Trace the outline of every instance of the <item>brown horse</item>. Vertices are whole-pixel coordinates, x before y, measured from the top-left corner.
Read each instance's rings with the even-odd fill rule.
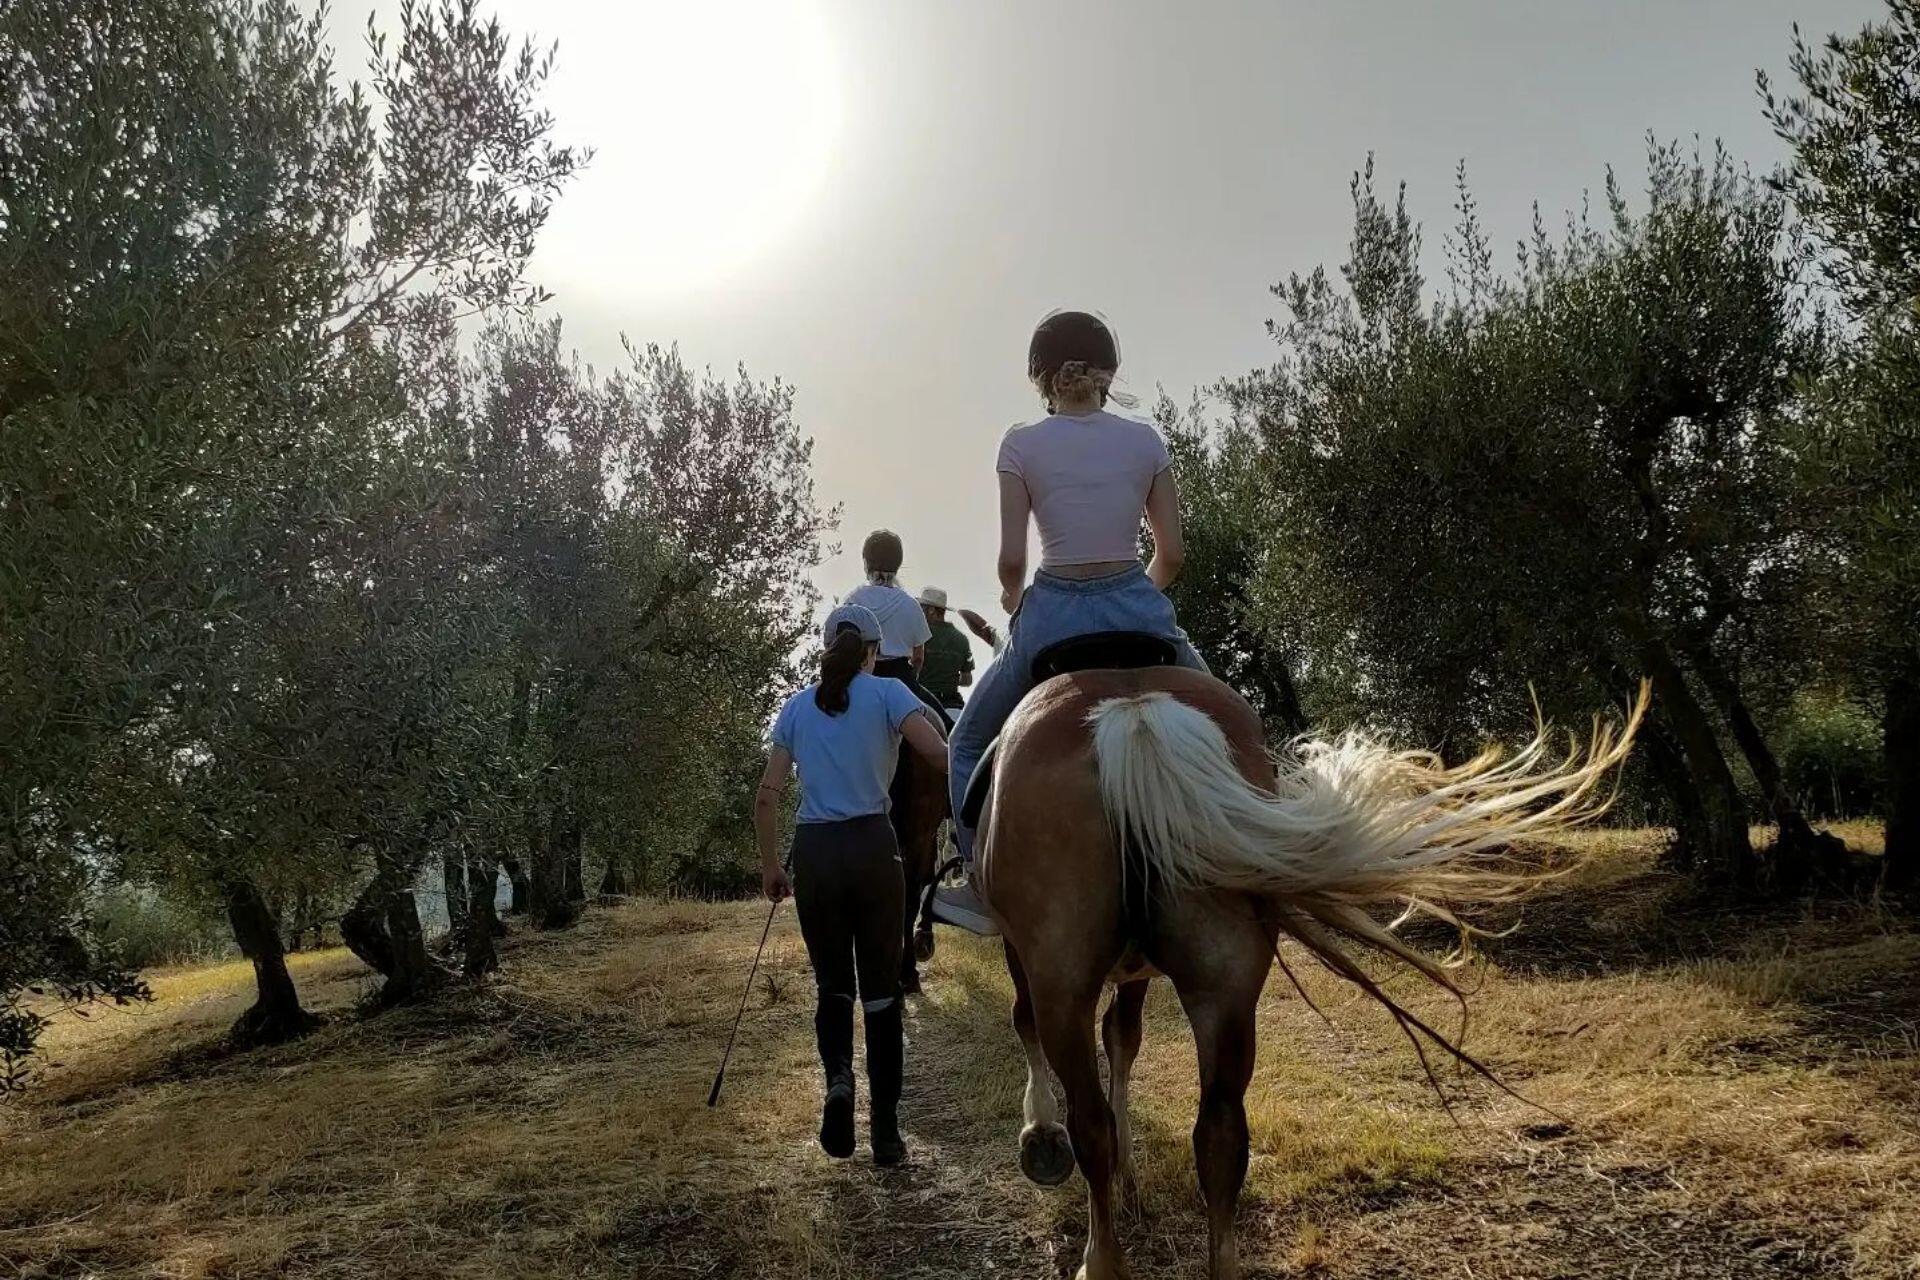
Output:
[[[903,747],[892,792],[905,888],[901,974],[903,994],[912,994],[920,990],[916,959],[930,959],[933,953],[931,922],[923,913],[923,900],[939,872],[939,833],[950,812],[947,777]]]
[[[1089,1190],[1089,1233],[1080,1277],[1110,1280],[1129,1274],[1113,1226],[1114,1193],[1133,1194],[1127,1094],[1148,980],[1162,974],[1173,982],[1196,1038],[1201,1096],[1192,1142],[1207,1210],[1213,1280],[1239,1277],[1233,1221],[1250,1151],[1243,1097],[1255,1063],[1255,1008],[1284,933],[1387,1005],[1405,1029],[1453,1047],[1381,992],[1343,945],[1354,941],[1407,962],[1451,990],[1447,971],[1376,923],[1365,908],[1394,902],[1454,920],[1452,909],[1513,895],[1544,876],[1538,864],[1509,859],[1515,841],[1551,837],[1606,808],[1599,784],[1623,758],[1645,703],[1644,689],[1622,733],[1596,726],[1587,748],[1550,763],[1544,733],[1510,759],[1491,752],[1453,769],[1426,753],[1389,751],[1360,736],[1298,744],[1282,766],[1267,752],[1258,718],[1243,698],[1214,678],[1178,668],[1085,671],[1049,680],[1027,697],[1001,736],[981,839],[978,878],[1004,933],[1016,995],[1014,1022],[1028,1058],[1020,1164],[1035,1182],[1060,1183],[1078,1163]],[[1106,985],[1116,986],[1102,1025],[1112,1092],[1102,1090],[1095,1049],[1095,1012]],[[1060,1125],[1048,1068],[1066,1094],[1066,1126]]]

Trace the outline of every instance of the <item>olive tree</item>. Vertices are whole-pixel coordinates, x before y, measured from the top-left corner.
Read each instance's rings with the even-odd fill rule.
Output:
[[[1885,20],[1813,47],[1797,35],[1791,64],[1800,92],[1777,98],[1761,75],[1768,119],[1794,152],[1782,184],[1823,241],[1822,267],[1848,307],[1853,324],[1844,358],[1818,389],[1808,423],[1803,472],[1810,530],[1824,552],[1818,589],[1828,602],[1840,661],[1876,689],[1883,709],[1883,753],[1887,788],[1887,873],[1896,883],[1920,884],[1920,228],[1920,80],[1920,8],[1911,0],[1888,0]]]
[[[600,855],[603,893],[627,891],[638,850],[657,847],[664,830],[699,830],[715,800],[709,778],[732,765],[742,723],[758,724],[769,711],[812,602],[805,574],[816,564],[828,519],[813,504],[807,442],[793,422],[791,389],[741,376],[730,383],[696,375],[668,348],[633,349],[628,367],[600,380],[563,352],[557,323],[486,334],[470,375],[469,422],[481,506],[490,513],[488,556],[515,601],[512,690],[499,734],[518,781],[518,821],[502,831],[503,857],[526,862],[531,915],[546,928],[572,923],[585,896],[588,846]]]
[[[1650,679],[1657,694],[1644,754],[1668,795],[1682,853],[1717,881],[1748,885],[1764,874],[1797,875],[1834,845],[1813,833],[1797,809],[1740,680],[1744,628],[1777,565],[1795,555],[1782,477],[1792,469],[1788,409],[1799,377],[1818,369],[1822,344],[1804,303],[1781,200],[1718,154],[1704,161],[1655,145],[1644,212],[1608,180],[1603,227],[1577,217],[1559,238],[1538,225],[1513,277],[1499,278],[1463,182],[1449,294],[1430,299],[1420,269],[1420,232],[1401,198],[1390,207],[1374,193],[1370,171],[1356,177],[1354,250],[1338,284],[1323,270],[1278,286],[1290,319],[1273,327],[1282,359],[1228,388],[1229,402],[1270,453],[1270,524],[1288,555],[1271,557],[1254,597],[1312,627],[1314,660],[1343,672],[1366,710],[1452,753],[1530,717],[1529,685],[1547,712],[1573,715]],[[1749,847],[1747,806],[1726,748],[1730,738],[1747,762],[1780,834],[1780,857],[1764,864]]]
[[[0,838],[10,866],[57,862],[85,873],[101,759],[136,734],[155,758],[193,751],[221,693],[252,697],[228,672],[321,561],[313,549],[351,521],[341,506],[371,412],[358,402],[369,347],[457,312],[529,305],[540,298],[521,272],[550,200],[582,157],[549,141],[550,121],[534,104],[547,62],[530,48],[518,50],[469,4],[405,5],[393,50],[376,40],[366,85],[342,83],[321,40],[321,21],[290,4],[223,0],[20,0],[0,14],[0,267],[10,283],[0,307],[0,639]],[[8,931],[58,929],[28,973],[84,973],[84,933],[69,929],[78,874],[35,875],[40,891],[5,897]],[[194,855],[225,896],[243,947],[278,934],[239,868],[198,844]],[[291,989],[275,956],[253,956]]]

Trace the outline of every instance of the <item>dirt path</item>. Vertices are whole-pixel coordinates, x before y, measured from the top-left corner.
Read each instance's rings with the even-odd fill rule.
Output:
[[[1345,1277],[1470,1277],[1485,1280],[1589,1276],[1734,1280],[1838,1274],[1847,1260],[1833,1233],[1814,1224],[1793,1231],[1689,1187],[1686,1162],[1645,1163],[1628,1147],[1597,1139],[1478,1088],[1461,1088],[1464,1128],[1454,1129],[1419,1088],[1413,1055],[1331,1032],[1276,989],[1269,995],[1265,1036],[1288,1047],[1264,1051],[1255,1104],[1255,1162],[1244,1220],[1251,1274]],[[967,952],[938,976],[962,981],[917,1003],[912,1022],[915,1084],[905,1120],[918,1154],[914,1169],[894,1176],[855,1164],[820,1191],[818,1222],[845,1240],[851,1275],[878,1276],[1070,1275],[1084,1241],[1081,1185],[1046,1192],[1021,1184],[1012,1166],[1018,1093],[981,1077],[982,1056],[1017,1084],[1020,1065],[1001,1022],[1004,993],[984,974],[986,949],[960,942]],[[1200,1276],[1204,1228],[1186,1145],[1195,1064],[1183,1021],[1165,991],[1154,1007],[1136,1130],[1145,1191],[1143,1214],[1129,1225],[1126,1240],[1142,1276]],[[1370,1076],[1344,1118],[1335,1103],[1317,1106],[1312,1129],[1282,1116],[1285,1081]],[[1258,1132],[1263,1119],[1281,1131]]]
[[[568,936],[515,938],[503,979],[484,992],[366,1019],[350,1013],[364,980],[347,956],[304,957],[303,988],[333,1019],[304,1044],[239,1056],[219,1053],[216,1036],[244,999],[244,971],[208,970],[167,979],[157,1008],[56,1034],[57,1067],[29,1103],[0,1118],[0,1277],[515,1277],[560,1276],[1052,1277],[1071,1273],[1083,1242],[1081,1185],[1042,1191],[1020,1179],[1014,1160],[1021,1064],[996,947],[947,937],[909,1016],[908,1167],[830,1162],[811,1145],[816,1090],[805,957],[789,919],[775,932],[720,1109],[702,1103],[762,917],[752,906],[636,905],[598,910]],[[1576,1122],[1570,1127],[1475,1083],[1446,1079],[1460,1124],[1450,1122],[1385,1020],[1317,976],[1302,974],[1335,1026],[1320,1022],[1276,980],[1263,1007],[1258,1075],[1248,1101],[1255,1144],[1242,1225],[1252,1275],[1482,1279],[1920,1276],[1920,1008],[1920,939],[1868,913],[1805,914],[1613,971],[1605,938],[1643,941],[1644,893],[1587,904],[1584,963],[1569,973],[1516,951],[1481,976],[1471,1042],[1521,1090]],[[1170,992],[1151,1000],[1134,1117],[1145,1212],[1125,1234],[1140,1276],[1197,1277],[1203,1232],[1187,1143],[1195,1092],[1192,1044]]]

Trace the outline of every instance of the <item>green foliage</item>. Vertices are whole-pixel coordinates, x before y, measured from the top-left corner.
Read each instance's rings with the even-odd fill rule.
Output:
[[[0,818],[9,1009],[25,983],[51,977],[72,998],[129,987],[106,957],[142,964],[167,951],[169,903],[221,903],[263,975],[258,1025],[298,1026],[273,907],[304,936],[358,893],[356,940],[394,961],[390,981],[411,992],[432,985],[411,892],[429,858],[470,861],[479,884],[501,858],[528,861],[549,924],[568,916],[588,847],[598,863],[655,879],[686,850],[702,886],[726,881],[720,849],[741,762],[753,754],[812,605],[806,580],[831,517],[816,509],[789,386],[691,372],[670,348],[640,347],[612,378],[595,379],[561,351],[558,325],[513,322],[545,297],[523,271],[552,199],[586,157],[556,144],[537,100],[550,61],[459,1],[403,4],[392,46],[376,33],[368,83],[343,86],[320,45],[321,20],[273,0],[93,0],[78,7],[28,0],[0,14],[0,68],[20,90],[0,105],[0,269],[19,282],[0,307]],[[37,1024],[24,1013],[8,1024],[12,1051],[25,1053]],[[470,356],[459,350],[460,320],[491,319]]]
[[[1831,255],[1824,265],[1855,309],[1861,312],[1897,311],[1912,319],[1920,296],[1920,231],[1913,214],[1920,205],[1920,87],[1914,76],[1920,61],[1920,5],[1913,0],[1888,0],[1886,21],[1867,25],[1853,36],[1830,35],[1817,47],[1809,44],[1796,27],[1791,67],[1802,92],[1777,98],[1764,71],[1758,78],[1768,120],[1795,152],[1782,181],[1802,215],[1821,229]]]
[[[830,519],[815,508],[809,471],[810,445],[793,424],[791,388],[755,382],[742,371],[731,382],[694,374],[671,349],[631,348],[629,366],[600,381],[562,353],[558,323],[488,332],[468,376],[469,430],[480,509],[489,512],[485,556],[512,606],[510,700],[494,726],[507,763],[519,841],[551,880],[562,843],[577,862],[588,844],[626,876],[657,883],[664,851],[703,848],[713,815],[731,806],[740,762],[756,753],[774,699],[795,677],[789,667],[813,601],[807,579]]]
[[[1305,619],[1318,612],[1315,651],[1347,655],[1375,712],[1417,730],[1478,732],[1527,709],[1513,700],[1526,681],[1589,705],[1594,691],[1576,672],[1624,645],[1618,618],[1627,611],[1673,627],[1711,623],[1711,581],[1742,580],[1777,533],[1760,522],[1775,504],[1764,492],[1767,421],[1809,355],[1794,322],[1787,266],[1771,255],[1782,225],[1779,205],[1720,159],[1703,166],[1656,147],[1646,215],[1636,217],[1610,183],[1608,233],[1577,220],[1559,243],[1539,232],[1512,281],[1490,277],[1469,200],[1455,238],[1458,282],[1451,298],[1423,307],[1417,231],[1402,201],[1389,211],[1365,174],[1355,180],[1355,239],[1344,293],[1321,271],[1278,288],[1293,317],[1275,328],[1283,361],[1228,388],[1230,405],[1260,431],[1281,491],[1270,504],[1295,554],[1276,566],[1267,594]]]
[[[1799,521],[1817,569],[1810,587],[1825,624],[1817,651],[1831,668],[1846,670],[1870,688],[1920,668],[1920,462],[1920,331],[1876,315],[1854,337],[1827,376],[1812,387],[1798,429],[1798,480],[1805,502]]]
[[[1261,609],[1251,593],[1254,584],[1268,577],[1266,566],[1288,554],[1269,522],[1267,496],[1275,488],[1257,439],[1240,423],[1210,428],[1198,402],[1183,413],[1164,396],[1154,414],[1166,437],[1180,493],[1186,558],[1181,575],[1171,590],[1183,626],[1216,674],[1245,693],[1274,732],[1289,736],[1307,728],[1295,677],[1302,655],[1301,631],[1286,615]]]
[[[1717,148],[1707,157],[1650,143],[1645,200],[1629,200],[1609,173],[1598,218],[1583,210],[1556,236],[1539,219],[1512,272],[1499,274],[1462,171],[1444,293],[1433,295],[1421,273],[1422,234],[1405,201],[1376,191],[1371,163],[1354,177],[1352,250],[1337,275],[1322,268],[1275,286],[1287,316],[1268,325],[1281,350],[1274,365],[1223,385],[1224,423],[1161,405],[1189,516],[1190,568],[1175,590],[1183,619],[1222,672],[1278,722],[1373,720],[1455,756],[1524,726],[1536,710],[1573,722],[1647,678],[1657,694],[1627,800],[1675,824],[1680,851],[1725,882],[1798,882],[1836,850],[1813,833],[1800,809],[1853,811],[1870,800],[1874,773],[1861,758],[1862,704],[1882,707],[1881,765],[1890,796],[1889,862],[1920,866],[1920,499],[1920,227],[1911,214],[1920,204],[1920,8],[1891,0],[1886,21],[1815,50],[1796,38],[1797,97],[1765,99],[1768,118],[1795,149],[1795,163],[1774,181],[1757,181]],[[1781,833],[1768,863],[1753,858],[1746,833],[1753,800]],[[1817,265],[1851,311],[1840,327],[1814,303]]]
[[[1239,616],[1286,655],[1312,718],[1373,720],[1455,756],[1528,726],[1536,708],[1576,724],[1599,705],[1623,700],[1642,676],[1656,681],[1657,773],[1689,851],[1731,875],[1746,861],[1746,814],[1724,751],[1733,740],[1763,780],[1779,773],[1747,703],[1752,659],[1775,658],[1800,585],[1800,528],[1792,517],[1795,389],[1824,359],[1824,331],[1805,305],[1800,263],[1782,199],[1717,153],[1705,158],[1651,145],[1645,207],[1637,210],[1609,175],[1601,224],[1582,213],[1556,238],[1539,225],[1510,277],[1497,275],[1462,174],[1447,293],[1431,300],[1420,269],[1421,234],[1401,195],[1390,206],[1375,190],[1371,168],[1355,176],[1353,249],[1337,280],[1323,269],[1276,286],[1289,318],[1269,326],[1282,351],[1276,364],[1223,387],[1231,417],[1207,481],[1236,513],[1222,519],[1200,498],[1201,526],[1233,554],[1219,588],[1210,552],[1193,587],[1214,602],[1182,601],[1184,617]],[[1791,826],[1790,798],[1763,782],[1763,798]]]
[[[1809,816],[1825,819],[1853,818],[1880,812],[1881,790],[1885,782],[1878,719],[1863,706],[1822,690],[1807,690],[1796,696],[1779,736],[1782,766],[1788,780]]]
[[[1920,8],[1911,0],[1888,0],[1886,19],[1849,36],[1831,35],[1817,51],[1796,33],[1792,66],[1802,93],[1777,99],[1762,75],[1767,117],[1795,154],[1781,181],[1822,240],[1824,270],[1849,307],[1854,326],[1843,358],[1810,399],[1799,475],[1806,495],[1806,533],[1820,561],[1811,594],[1830,628],[1821,651],[1831,673],[1843,672],[1883,705],[1883,747],[1888,787],[1887,861],[1890,880],[1920,885],[1920,219],[1920,78]]]
[[[0,1098],[26,1087],[31,1078],[31,1057],[37,1038],[57,1008],[79,1008],[102,998],[121,1004],[150,997],[148,989],[109,953],[86,944],[85,875],[79,863],[31,831],[0,847]]]
[[[120,963],[135,969],[201,962],[232,954],[233,940],[223,916],[209,904],[186,900],[131,881],[108,885],[92,906],[92,931],[99,944]]]

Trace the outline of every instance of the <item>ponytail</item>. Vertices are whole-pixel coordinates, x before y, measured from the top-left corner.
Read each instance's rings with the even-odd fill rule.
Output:
[[[820,663],[820,676],[815,693],[816,706],[831,717],[846,712],[850,704],[849,687],[852,680],[863,668],[867,645],[854,625],[846,625],[838,633],[829,647],[823,652]]]
[[[1117,370],[1095,367],[1082,360],[1068,360],[1053,374],[1036,376],[1035,382],[1050,412],[1055,412],[1058,401],[1069,399],[1079,400],[1097,398],[1103,407],[1110,400],[1124,408],[1130,409],[1138,406],[1138,397],[1112,389]]]

